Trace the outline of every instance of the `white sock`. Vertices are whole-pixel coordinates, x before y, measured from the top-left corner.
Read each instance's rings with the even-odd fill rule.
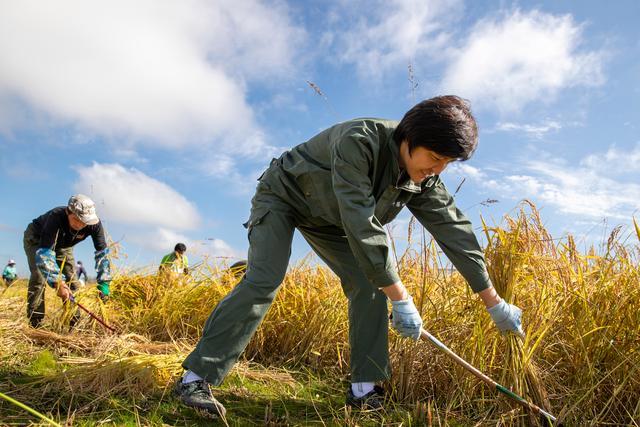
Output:
[[[182,383],[185,384],[190,383],[196,381],[203,380],[203,378],[199,376],[195,373],[190,370],[187,370],[183,375],[182,379]]]
[[[374,387],[375,383],[371,382],[356,382],[358,383],[353,383],[351,384],[351,388],[353,393],[356,398],[359,398],[374,390]]]

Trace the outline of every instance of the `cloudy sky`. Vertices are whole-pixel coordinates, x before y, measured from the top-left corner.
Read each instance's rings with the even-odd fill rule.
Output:
[[[242,224],[247,218],[255,180],[271,158],[336,122],[362,116],[398,119],[417,101],[441,94],[458,94],[470,100],[480,126],[480,147],[472,160],[452,167],[442,176],[452,192],[465,179],[456,197],[458,205],[477,223],[481,214],[491,223],[514,211],[524,197],[537,203],[546,224],[557,237],[569,232],[588,242],[596,242],[617,223],[627,226],[640,207],[640,2],[617,0],[614,6],[600,1],[535,2],[424,0],[246,1],[68,1],[44,2],[0,1],[0,186],[3,192],[0,213],[0,261],[13,257],[24,274],[26,261],[22,248],[22,232],[33,218],[65,202],[72,193],[81,192],[93,197],[111,238],[122,245],[121,267],[134,268],[154,264],[179,241],[184,241],[194,262],[204,255],[237,259],[245,256],[248,241]],[[76,258],[90,261],[92,250],[90,241],[77,245]],[[305,256],[310,249],[298,238],[294,243],[293,260]],[[402,215],[392,231],[401,239],[409,216]]]

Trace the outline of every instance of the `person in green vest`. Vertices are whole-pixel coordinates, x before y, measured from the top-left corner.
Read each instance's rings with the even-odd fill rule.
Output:
[[[298,230],[318,255],[339,277],[348,302],[351,383],[346,393],[346,404],[356,408],[382,409],[384,404],[384,391],[377,383],[390,379],[391,371],[388,349],[389,301],[392,314],[391,326],[402,336],[416,341],[420,336],[422,318],[398,274],[385,228],[405,206],[429,232],[455,267],[484,304],[499,330],[522,334],[521,310],[501,299],[490,281],[483,254],[470,222],[457,207],[439,176],[451,162],[469,160],[478,145],[477,126],[468,102],[456,96],[440,96],[419,103],[406,113],[401,121],[361,118],[337,124],[274,159],[258,181],[249,219],[246,223],[249,241],[248,261],[244,276],[233,290],[218,303],[205,324],[200,340],[182,364],[185,372],[174,388],[184,405],[200,408],[218,416],[225,416],[226,409],[212,394],[209,385],[218,386],[236,362],[266,314],[286,273],[294,230]]]
[[[3,271],[2,277],[6,286],[9,287],[17,278],[16,262],[12,259],[10,259],[7,264]]]
[[[173,252],[166,255],[162,258],[159,269],[161,271],[169,271],[180,274],[189,274],[188,263],[188,259],[185,253],[187,249],[185,244],[181,243],[177,243],[174,248]]]
[[[239,279],[245,274],[247,266],[247,260],[239,260],[231,265],[228,269],[228,272],[237,280]]]

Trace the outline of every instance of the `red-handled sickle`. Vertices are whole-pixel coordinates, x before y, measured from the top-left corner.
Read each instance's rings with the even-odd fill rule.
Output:
[[[76,301],[73,295],[70,295],[69,299],[85,312],[91,317],[97,321],[106,328],[110,330],[115,333],[117,333],[117,330],[107,324],[100,318],[85,307],[83,305]]]

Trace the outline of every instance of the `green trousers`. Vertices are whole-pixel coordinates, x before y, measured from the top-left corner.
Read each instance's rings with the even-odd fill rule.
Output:
[[[31,222],[24,233],[24,237],[23,241],[25,253],[27,257],[30,273],[27,297],[27,316],[32,326],[36,327],[40,325],[44,317],[45,311],[45,302],[44,293],[47,286],[46,282],[36,265],[35,254],[39,246],[39,240],[35,234],[33,225]],[[75,279],[75,261],[73,255],[73,247],[56,250],[56,260],[58,265],[62,267],[62,272],[66,281],[73,293],[77,288],[77,282]]]
[[[183,367],[196,373],[213,385],[220,384],[243,352],[271,305],[288,267],[294,230],[298,229],[314,250],[340,278],[343,290],[348,299],[349,337],[351,356],[351,382],[372,382],[388,379],[391,373],[388,351],[388,316],[386,295],[372,285],[358,266],[344,233],[339,227],[314,223],[313,218],[302,217],[295,208],[271,192],[265,184],[261,182],[253,199],[250,219],[247,225],[250,245],[246,273],[233,290],[218,303],[205,324],[202,336],[194,349],[183,362]]]

